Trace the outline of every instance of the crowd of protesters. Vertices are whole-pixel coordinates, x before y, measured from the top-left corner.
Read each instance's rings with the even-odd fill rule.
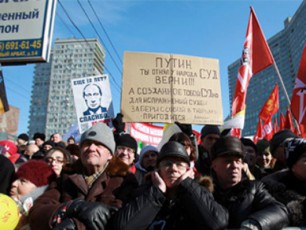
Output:
[[[206,125],[201,129],[200,145],[196,141],[190,125],[175,124],[180,131],[175,133],[159,147],[148,145],[140,150],[136,140],[124,130],[121,114],[113,120],[114,130],[103,123],[97,123],[82,134],[78,144],[73,137],[63,141],[60,133],[54,133],[48,140],[43,133],[37,133],[30,139],[27,134],[20,134],[15,142],[7,140],[0,141],[0,193],[10,196],[19,207],[20,218],[16,229],[26,230],[57,229],[174,229],[241,229],[248,230],[282,229],[293,227],[300,229],[306,226],[306,140],[297,136],[289,130],[282,130],[276,133],[270,141],[263,139],[255,143],[250,139],[233,137],[220,131],[217,125]]]

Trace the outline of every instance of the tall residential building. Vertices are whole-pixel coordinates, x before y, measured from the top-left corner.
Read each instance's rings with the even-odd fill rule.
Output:
[[[293,89],[304,45],[306,41],[306,1],[303,1],[292,18],[290,17],[284,21],[284,29],[277,33],[272,38],[268,39],[268,43],[277,65],[289,97],[290,100]],[[247,92],[245,125],[243,130],[242,135],[247,136],[254,135],[257,129],[258,115],[262,107],[272,91],[276,83],[279,85],[280,110],[277,115],[279,119],[280,111],[284,114],[289,103],[285,94],[281,83],[273,65],[258,73],[251,78]],[[240,60],[238,60],[228,66],[228,72],[230,107],[231,109],[233,97],[235,91],[237,75],[240,64]]]
[[[64,135],[68,130],[77,120],[71,86],[71,79],[103,74],[105,53],[103,47],[97,39],[57,39],[52,50],[49,63],[36,64],[34,72],[34,78],[32,88],[29,122],[29,134],[31,138],[35,132],[41,132],[45,133],[47,138],[52,134],[58,132]]]

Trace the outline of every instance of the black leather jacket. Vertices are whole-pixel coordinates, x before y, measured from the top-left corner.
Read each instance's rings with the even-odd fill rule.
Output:
[[[226,229],[228,218],[228,212],[219,204],[215,201],[211,193],[207,189],[188,177],[179,185],[176,195],[174,199],[167,199],[163,193],[156,187],[152,184],[147,184],[141,187],[140,194],[131,202],[119,210],[119,212],[114,216],[113,223],[114,229],[135,229],[139,230],[146,229],[193,229]]]
[[[229,223],[228,228],[239,228],[242,222],[246,220],[251,220],[256,222],[261,228],[261,230],[278,230],[287,225],[289,221],[288,219],[287,210],[285,206],[273,198],[264,187],[263,183],[259,181],[252,181],[245,179],[235,186],[226,190],[222,190],[217,184],[214,194],[215,200],[221,204],[228,209],[229,213]]]

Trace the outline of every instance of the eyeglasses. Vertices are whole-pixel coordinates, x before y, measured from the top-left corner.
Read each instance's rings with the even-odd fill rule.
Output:
[[[65,162],[64,159],[59,158],[55,158],[50,157],[46,158],[46,162],[50,164],[52,164],[54,162],[59,164],[63,164]]]
[[[167,169],[173,166],[173,165],[177,165],[176,166],[179,170],[183,170],[187,168],[188,167],[187,163],[180,161],[174,161],[176,162],[169,160],[165,160],[160,162],[160,167],[163,167]]]
[[[128,147],[122,146],[117,146],[117,150],[120,151],[124,152],[125,150],[130,154],[132,154],[136,152],[132,149]]]

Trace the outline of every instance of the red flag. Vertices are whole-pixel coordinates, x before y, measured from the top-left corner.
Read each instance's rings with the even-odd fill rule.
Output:
[[[290,110],[288,106],[287,108],[286,115],[286,119],[284,128],[286,129],[290,129],[293,133],[294,132],[294,128],[295,130],[292,120],[292,115]]]
[[[247,88],[250,80],[253,75],[269,66],[273,64],[274,60],[266,40],[261,29],[254,11],[251,6],[251,10],[245,40],[241,60],[241,64],[239,68],[236,83],[236,87],[232,105],[232,117],[234,117],[238,114],[245,114],[241,113],[245,108],[245,104],[247,92]],[[244,124],[244,116],[239,127],[232,127],[235,128],[243,128]]]
[[[302,138],[306,138],[306,129],[305,125],[301,124],[299,124],[300,133],[299,135],[298,130],[296,134],[301,136]]]
[[[256,133],[253,138],[253,142],[256,144],[258,141],[259,140],[263,138],[263,129],[261,120],[259,118],[258,122],[257,129]]]
[[[8,111],[9,111],[9,105],[7,99],[5,87],[4,80],[1,68],[0,71],[0,114],[4,113]]]
[[[274,118],[274,122],[273,126],[274,134],[278,132],[280,129],[278,123],[277,118]]]
[[[279,89],[277,84],[276,84],[267,101],[266,101],[259,114],[259,117],[264,121],[271,120],[271,118],[279,109]]]
[[[285,129],[286,118],[285,117],[281,112],[280,114],[280,125],[279,130],[281,130]]]
[[[263,125],[263,138],[265,138],[267,140],[271,140],[273,136],[274,132],[273,131],[271,116],[270,119],[266,120]]]
[[[305,98],[306,90],[306,45],[305,43],[302,55],[298,72],[295,82],[294,90],[293,91],[291,101],[291,110],[294,117],[295,117],[299,124],[306,124],[306,118],[305,114],[306,108],[306,96]]]

